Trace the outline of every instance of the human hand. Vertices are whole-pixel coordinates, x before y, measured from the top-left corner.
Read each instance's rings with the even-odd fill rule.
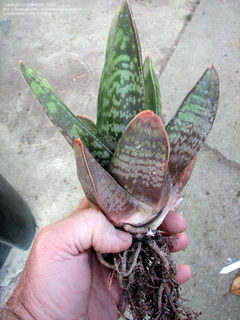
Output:
[[[132,239],[130,234],[116,229],[98,208],[92,208],[85,197],[80,205],[70,216],[44,228],[38,235],[34,243],[21,278],[15,290],[8,303],[16,317],[3,319],[39,319],[44,320],[59,319],[92,319],[106,319],[113,320],[118,319],[118,314],[113,305],[112,296],[118,306],[122,292],[117,283],[117,279],[113,279],[110,293],[108,279],[108,270],[98,261],[95,251],[103,253],[114,253],[124,251],[131,245]],[[160,229],[170,234],[175,234],[177,241],[172,242],[171,251],[173,252],[185,249],[188,244],[188,238],[184,231],[187,225],[185,218],[176,212],[170,211]],[[190,278],[191,272],[189,266],[180,265],[176,279],[181,284]]]

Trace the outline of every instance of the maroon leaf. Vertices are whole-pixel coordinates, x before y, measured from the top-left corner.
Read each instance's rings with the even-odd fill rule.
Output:
[[[109,166],[109,171],[119,184],[133,197],[137,200],[154,208],[156,213],[160,210],[164,201],[161,197],[163,196],[162,192],[166,193],[166,189],[164,189],[169,155],[169,141],[163,124],[160,118],[150,110],[145,110],[138,114],[129,124],[121,137]]]
[[[147,221],[151,218],[152,212],[148,212],[134,199],[124,190],[118,184],[110,174],[102,168],[92,156],[83,144],[80,139],[76,139],[74,147],[76,159],[78,176],[86,196],[91,203],[98,205],[107,217],[114,225],[121,226],[126,223],[138,225],[143,221]]]
[[[159,227],[170,210],[177,210],[177,208],[182,200],[182,199],[183,198],[179,199],[181,193],[183,189],[187,183],[191,175],[196,162],[197,156],[195,156],[195,158],[190,162],[181,175],[179,179],[176,184],[172,187],[170,192],[168,195],[167,203],[156,219],[155,219],[147,225],[150,229],[155,230]]]

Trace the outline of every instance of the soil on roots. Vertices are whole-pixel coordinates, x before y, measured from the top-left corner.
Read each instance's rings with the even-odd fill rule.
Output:
[[[139,239],[134,237],[133,242],[130,248],[123,252],[115,254],[98,254],[99,260],[105,265],[113,270],[110,278],[114,276],[118,278],[119,285],[123,290],[123,292],[118,310],[119,314],[125,319],[129,319],[123,315],[126,304],[132,314],[134,320],[152,319],[159,320],[170,320],[193,319],[197,319],[198,315],[188,308],[183,306],[183,300],[180,296],[180,288],[179,284],[175,279],[177,272],[177,266],[169,251],[169,239],[164,237],[158,230],[152,235],[144,235]]]

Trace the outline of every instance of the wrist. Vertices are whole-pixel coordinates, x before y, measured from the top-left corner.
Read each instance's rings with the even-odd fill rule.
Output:
[[[38,305],[36,297],[32,293],[29,279],[26,279],[24,272],[18,283],[15,289],[8,300],[4,307],[0,311],[0,319],[9,320],[41,320],[45,319],[50,320],[50,319],[42,317],[42,313],[37,311],[42,309],[40,307],[38,310],[37,305]]]

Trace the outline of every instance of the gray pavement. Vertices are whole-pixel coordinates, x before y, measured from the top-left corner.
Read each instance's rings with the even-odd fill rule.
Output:
[[[213,63],[218,72],[220,80],[220,96],[219,109],[214,126],[204,146],[199,154],[197,163],[191,178],[183,193],[185,199],[182,205],[188,224],[189,246],[185,251],[175,255],[178,262],[191,265],[192,278],[182,286],[182,294],[189,300],[189,304],[194,310],[203,312],[199,319],[235,320],[239,318],[240,310],[239,296],[225,295],[238,271],[220,277],[219,272],[226,263],[227,258],[240,259],[240,214],[240,150],[239,146],[240,130],[240,103],[239,99],[240,61],[240,4],[238,0],[200,0],[198,5],[187,0],[130,1],[140,36],[143,55],[151,54],[159,76],[164,112],[167,122],[176,111],[183,99],[208,66]],[[79,203],[83,196],[77,177],[73,152],[65,140],[50,122],[21,76],[18,66],[19,59],[34,66],[44,75],[66,103],[75,114],[82,114],[96,120],[96,105],[99,81],[103,64],[107,35],[118,1],[92,1],[58,1],[54,10],[47,12],[46,1],[37,2],[45,5],[43,10],[35,11],[35,15],[21,16],[5,10],[1,0],[0,35],[1,39],[0,118],[0,171],[27,202],[34,216],[38,231],[47,225],[69,214]],[[21,270],[29,253],[13,248],[0,272],[1,297],[8,288],[9,281]],[[192,19],[186,23],[186,16],[192,12]],[[12,4],[26,1],[8,1]]]

